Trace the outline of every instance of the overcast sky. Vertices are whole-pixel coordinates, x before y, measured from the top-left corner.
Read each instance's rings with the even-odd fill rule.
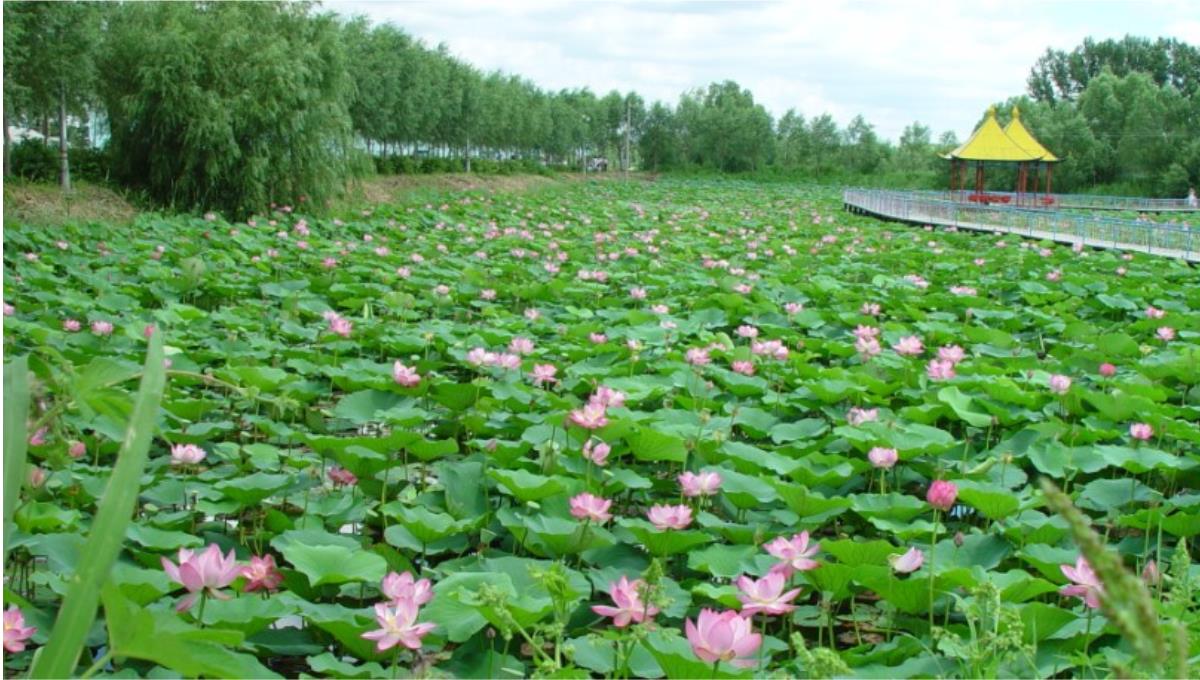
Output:
[[[730,78],[748,89],[776,118],[792,107],[809,117],[830,112],[842,126],[859,112],[885,137],[895,140],[905,126],[916,119],[932,127],[935,137],[950,129],[963,140],[988,104],[1023,92],[1030,68],[1047,47],[1070,49],[1087,37],[1170,36],[1200,45],[1200,0],[1122,2],[884,0],[785,2],[552,2],[544,0],[447,0],[396,2],[327,0],[323,7],[342,14],[369,16],[375,23],[390,22],[434,46],[445,41],[453,54],[486,71],[498,69],[523,76],[550,90],[587,86],[597,93],[635,90],[648,99],[676,103],[680,92]]]

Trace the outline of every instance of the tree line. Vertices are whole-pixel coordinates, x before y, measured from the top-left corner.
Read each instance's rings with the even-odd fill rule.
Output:
[[[102,168],[108,178],[174,209],[219,208],[239,215],[276,202],[311,201],[319,204],[342,190],[348,179],[378,171],[586,169],[593,158],[606,158],[609,168],[773,174],[829,181],[856,181],[932,187],[944,185],[946,166],[937,156],[958,144],[953,132],[940,135],[914,121],[893,144],[860,115],[842,127],[828,114],[808,118],[792,109],[776,120],[747,90],[731,80],[683,93],[677,102],[648,102],[636,92],[597,94],[586,88],[550,91],[514,74],[484,71],[453,56],[445,45],[430,47],[396,26],[322,12],[307,3],[149,2],[145,3],[11,2],[4,4],[4,61],[5,171],[51,164],[65,187],[70,183],[72,154]],[[1176,41],[1130,39],[1085,43],[1069,54],[1050,50],[1032,68],[1028,94],[1003,104],[1020,103],[1027,126],[1065,160],[1056,174],[1056,187],[1066,191],[1116,184],[1129,191],[1178,194],[1200,178],[1200,60],[1196,48]],[[10,145],[9,124],[58,138],[51,154],[43,143]]]

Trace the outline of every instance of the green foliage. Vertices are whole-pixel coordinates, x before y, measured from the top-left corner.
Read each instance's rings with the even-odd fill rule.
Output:
[[[112,132],[114,171],[125,183],[144,189],[155,200],[178,209],[219,208],[235,215],[264,209],[273,203],[294,204],[307,201],[319,205],[332,196],[355,167],[348,105],[353,84],[346,71],[346,56],[335,18],[328,15],[311,15],[304,4],[256,3],[149,3],[126,5],[111,18],[103,61],[103,93]]]

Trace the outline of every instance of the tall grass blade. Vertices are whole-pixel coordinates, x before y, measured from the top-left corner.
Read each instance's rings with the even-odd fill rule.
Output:
[[[22,356],[4,366],[4,455],[3,544],[3,553],[6,561],[9,542],[9,529],[23,482],[26,476],[26,461],[28,441],[27,422],[30,400],[28,372],[28,356]]]
[[[140,489],[140,478],[144,468],[165,385],[161,331],[151,336],[143,375],[136,398],[133,412],[111,477],[106,487],[82,553],[86,557],[70,580],[69,587],[48,642],[31,670],[30,678],[58,678],[74,676],[79,657],[87,634],[95,617],[102,588],[120,551]]]

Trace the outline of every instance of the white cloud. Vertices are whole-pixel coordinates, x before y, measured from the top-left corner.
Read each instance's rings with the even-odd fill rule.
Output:
[[[791,107],[810,117],[829,111],[842,125],[861,112],[886,137],[896,139],[905,125],[917,119],[932,126],[936,134],[952,129],[963,139],[988,103],[1023,93],[1029,69],[1048,46],[1067,50],[1089,35],[1104,39],[1131,33],[1153,37],[1168,35],[1200,44],[1200,10],[1188,0],[1163,0],[1147,3],[1092,3],[1007,0],[961,3],[926,0],[820,0],[816,2],[581,2],[453,0],[393,3],[348,0],[326,3],[325,8],[345,14],[364,14],[378,22],[390,21],[433,45],[446,41],[452,52],[483,70],[499,69],[525,77],[550,90],[586,86],[598,93],[635,90],[647,98],[675,102],[682,91],[730,78],[749,90],[777,117]]]

